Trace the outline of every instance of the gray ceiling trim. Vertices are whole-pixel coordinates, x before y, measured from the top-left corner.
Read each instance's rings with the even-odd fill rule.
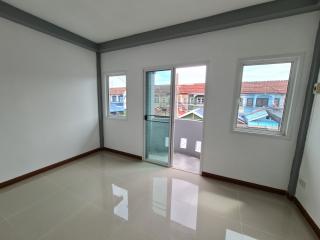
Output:
[[[71,32],[55,25],[49,22],[35,16],[19,9],[13,6],[2,1],[0,1],[0,17],[2,17],[12,21],[18,23],[36,30],[50,35],[63,40],[79,46],[96,52],[98,48],[98,44],[85,38]]]
[[[99,44],[99,49],[100,53],[113,51],[157,42],[178,38],[209,32],[235,27],[258,22],[295,15],[318,10],[320,9],[319,0],[278,0],[271,2],[265,3],[244,8],[204,18],[166,27],[138,34],[109,41]]]
[[[0,0],[0,16],[7,19],[63,40],[93,51],[97,51],[102,53],[158,42],[178,38],[209,32],[235,27],[263,21],[279,18],[320,10],[319,0],[278,0],[223,13],[209,17],[191,21],[166,27],[117,39],[98,44],[83,37],[62,28],[40,18],[28,13]]]

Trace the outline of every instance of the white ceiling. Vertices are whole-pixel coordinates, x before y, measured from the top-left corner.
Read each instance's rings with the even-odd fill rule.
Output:
[[[269,0],[3,0],[14,6],[66,29],[96,42],[101,42],[118,38],[159,28],[224,12],[248,6],[271,1]]]

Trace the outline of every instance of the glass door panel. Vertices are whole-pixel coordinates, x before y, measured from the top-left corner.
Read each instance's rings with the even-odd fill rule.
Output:
[[[173,71],[170,69],[168,70],[163,70],[149,71],[145,72],[145,109],[145,154],[144,159],[148,161],[167,166],[169,166],[171,158],[170,155],[170,148],[171,144],[170,140],[171,124],[171,98],[172,76]]]

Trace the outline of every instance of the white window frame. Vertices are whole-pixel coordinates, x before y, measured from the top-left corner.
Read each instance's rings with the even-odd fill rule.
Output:
[[[241,59],[239,60],[239,64],[237,78],[237,82],[235,94],[235,102],[234,113],[232,123],[232,130],[235,132],[254,134],[265,135],[280,137],[288,137],[288,127],[290,122],[290,118],[292,110],[292,105],[295,87],[298,76],[298,69],[301,63],[302,59],[302,55],[281,55],[283,56],[261,57],[257,58]],[[265,129],[253,128],[237,127],[238,109],[239,109],[243,71],[244,66],[255,65],[275,64],[280,63],[286,63],[291,62],[292,63],[290,71],[289,81],[284,110],[280,131],[274,131]],[[253,107],[255,104],[253,102]]]
[[[123,120],[127,120],[128,118],[128,93],[127,80],[127,76],[126,72],[113,72],[115,73],[111,73],[105,74],[105,96],[105,102],[107,106],[103,109],[106,109],[106,117],[109,119]],[[126,76],[126,109],[126,116],[115,116],[110,114],[110,107],[109,102],[110,104],[109,87],[109,77],[116,76],[120,76],[122,75]],[[117,98],[118,100],[118,96],[117,94]]]

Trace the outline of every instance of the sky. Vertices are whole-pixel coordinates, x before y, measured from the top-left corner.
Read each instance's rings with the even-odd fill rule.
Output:
[[[120,75],[116,76],[109,76],[109,88],[115,88],[122,87],[126,87],[126,76],[124,75]]]
[[[289,80],[291,67],[291,63],[280,63],[276,64],[252,65],[244,65],[242,82],[263,81]],[[178,80],[177,84],[186,84],[201,83],[205,83],[206,79],[206,67],[204,64],[203,66],[187,67],[176,68],[176,73],[178,76]],[[171,78],[171,70],[166,70],[162,71],[154,71],[155,85],[169,85]],[[117,76],[109,76],[109,88],[122,87],[126,86],[126,75],[119,75]]]
[[[254,65],[250,65],[244,66],[243,71],[243,75],[242,80],[243,82],[264,81],[287,80],[289,80],[290,73],[291,67],[291,63],[278,63],[280,64],[276,64]]]
[[[157,85],[169,85],[171,80],[171,71],[169,70],[165,70],[163,71],[155,71],[154,73],[154,77],[155,81],[154,84]]]
[[[175,84],[186,84],[201,83],[205,83],[206,79],[206,66],[197,66],[195,67],[190,67],[178,68],[177,67],[176,72],[178,76],[178,82]]]
[[[206,66],[196,66],[194,67],[184,67],[178,68],[177,67],[176,72],[178,76],[178,80],[177,84],[186,84],[201,83],[205,83],[206,77]],[[165,71],[159,71],[155,72],[155,85],[168,85],[170,84],[171,76],[171,72],[172,71],[169,70]]]

